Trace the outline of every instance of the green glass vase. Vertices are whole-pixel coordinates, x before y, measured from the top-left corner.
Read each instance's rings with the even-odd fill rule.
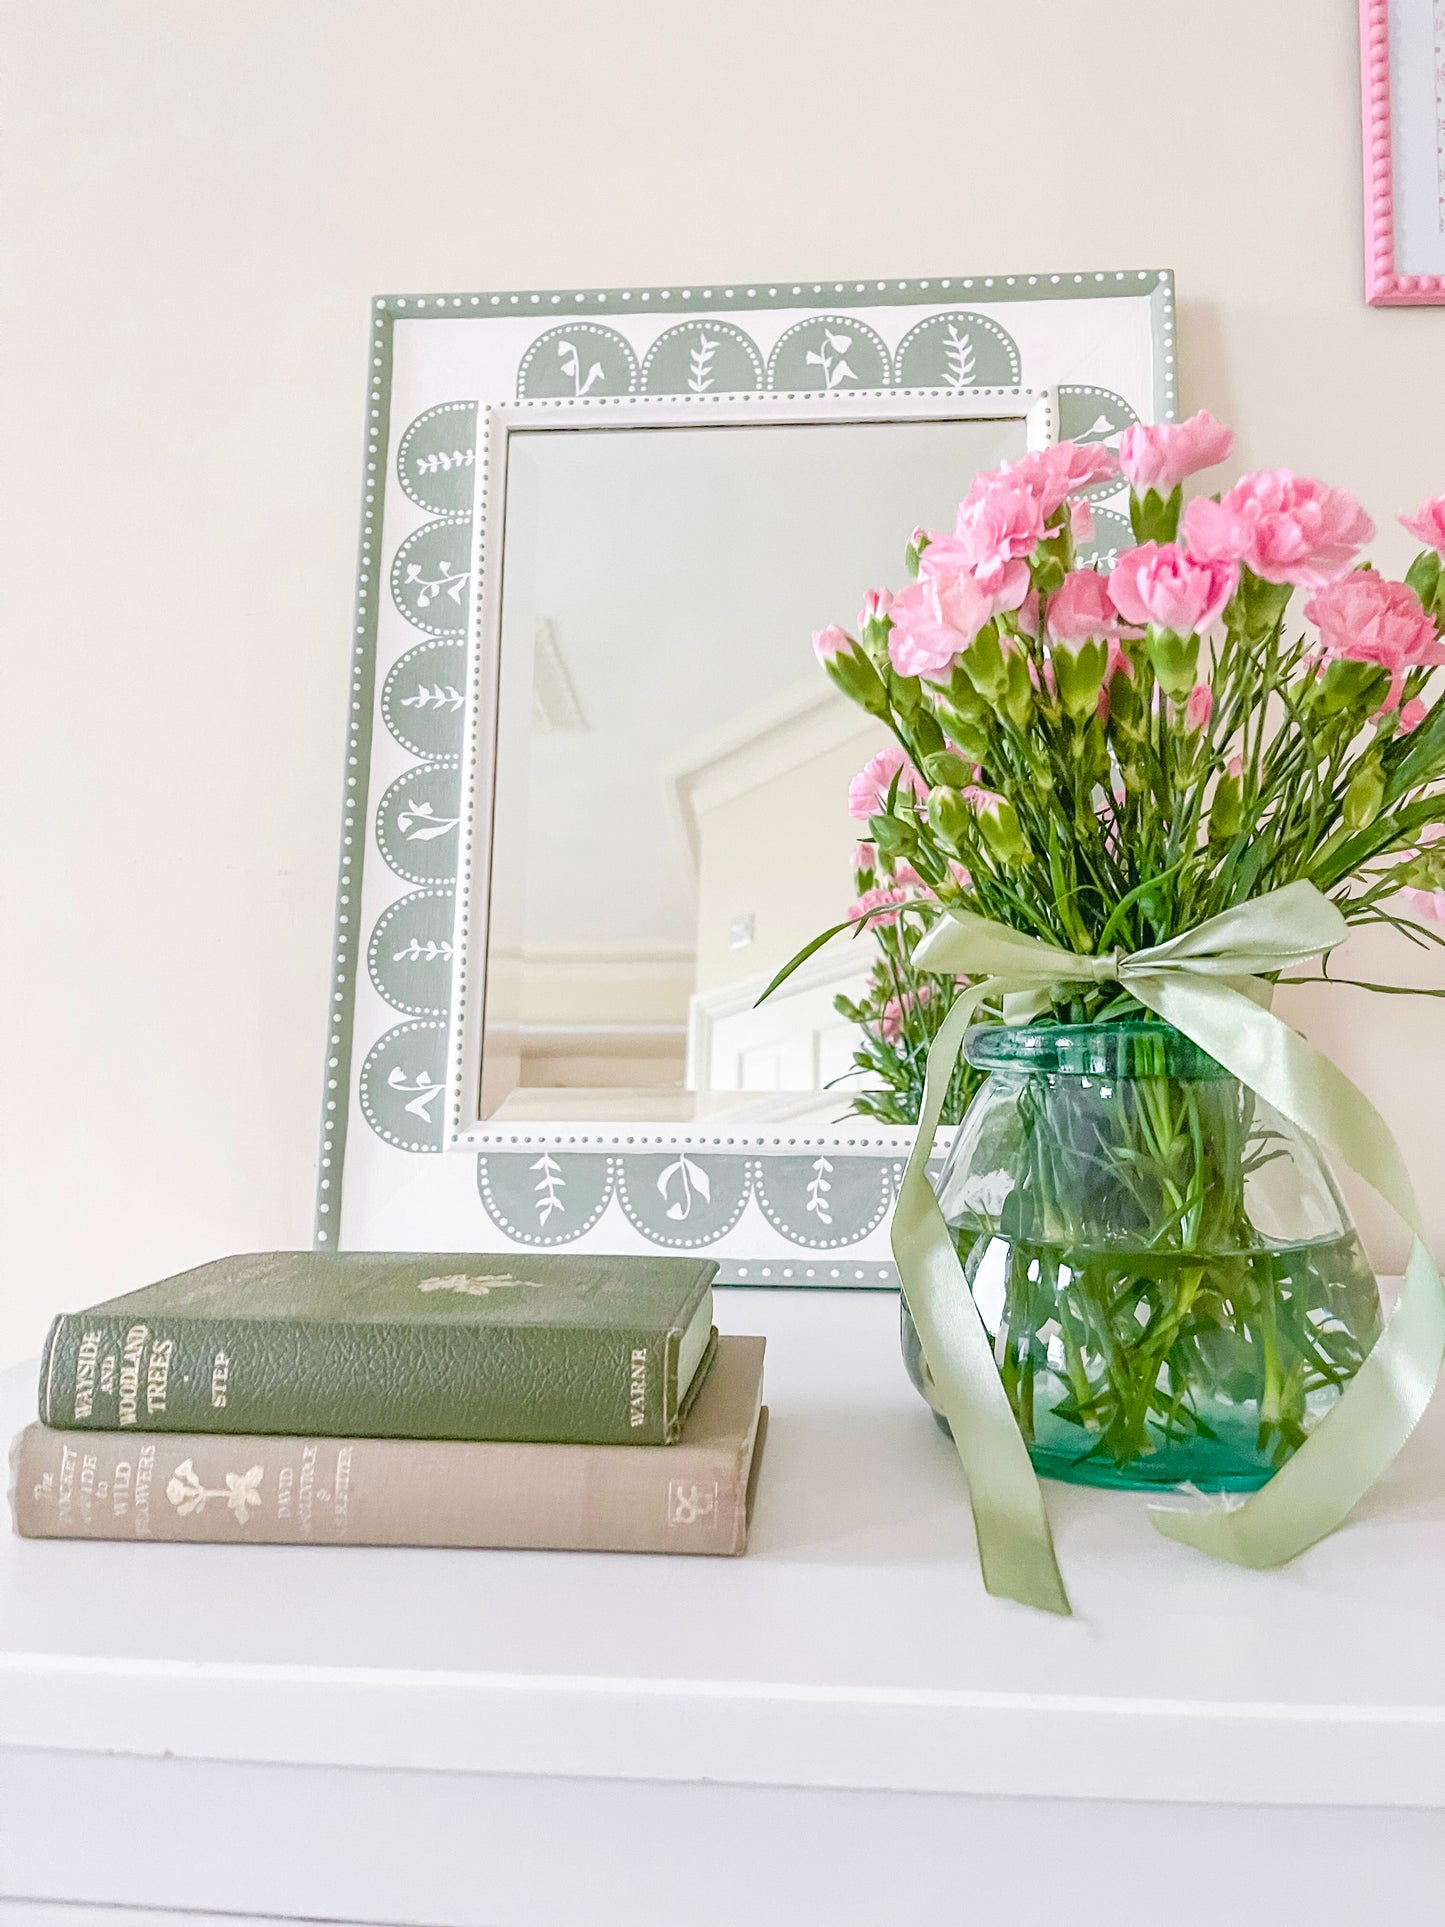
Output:
[[[1343,1202],[1316,1146],[1171,1026],[1143,1021],[1089,1026],[975,1026],[964,1044],[968,1062],[987,1073],[958,1130],[935,1187],[1007,1394],[1038,1472],[1072,1482],[1143,1490],[1187,1484],[1206,1491],[1252,1490],[1266,1481],[1331,1409],[1371,1348],[1381,1324],[1377,1286]],[[911,1378],[926,1398],[932,1383],[905,1303],[902,1347]]]

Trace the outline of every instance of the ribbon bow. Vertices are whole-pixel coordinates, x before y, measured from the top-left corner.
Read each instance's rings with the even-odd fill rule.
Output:
[[[976,1008],[990,996],[1004,995],[1006,1017],[1015,1022],[1040,1008],[1054,984],[1117,982],[1373,1187],[1412,1230],[1412,1248],[1396,1309],[1356,1376],[1326,1418],[1265,1486],[1232,1510],[1150,1506],[1150,1518],[1164,1535],[1239,1564],[1257,1568],[1281,1565],[1336,1528],[1395,1458],[1429,1404],[1445,1355],[1445,1288],[1423,1242],[1416,1198],[1399,1149],[1381,1115],[1349,1078],[1268,1009],[1266,975],[1329,951],[1348,931],[1340,910],[1308,882],[1296,882],[1217,915],[1165,943],[1128,954],[1078,956],[969,912],[954,911],[927,934],[914,954],[917,967],[935,973],[986,977],[959,995],[930,1050],[919,1125],[894,1211],[892,1242],[903,1290],[967,1479],[985,1585],[990,1592],[1058,1613],[1070,1613],[1039,1485],[926,1170],[948,1083]]]

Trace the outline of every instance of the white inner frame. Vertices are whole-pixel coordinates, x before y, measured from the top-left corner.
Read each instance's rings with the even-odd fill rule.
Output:
[[[849,1118],[830,1128],[787,1133],[753,1118],[730,1125],[725,1112],[710,1121],[689,1124],[547,1120],[489,1122],[479,1116],[497,740],[500,725],[499,678],[509,438],[515,433],[596,428],[800,425],[1019,419],[1029,450],[1045,446],[1057,438],[1057,405],[1053,388],[881,390],[834,394],[774,393],[544,400],[485,406],[479,411],[474,514],[475,592],[467,638],[467,694],[461,794],[462,822],[454,931],[455,958],[448,1050],[444,1151],[526,1146],[553,1148],[666,1145],[687,1148],[719,1147],[756,1154],[809,1148],[902,1149],[912,1131]]]

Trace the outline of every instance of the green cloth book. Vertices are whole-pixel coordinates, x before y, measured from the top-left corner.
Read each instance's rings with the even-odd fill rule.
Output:
[[[41,1363],[39,1415],[44,1424],[67,1429],[655,1445],[673,1443],[715,1353],[711,1289],[716,1264],[689,1258],[456,1253],[401,1254],[294,1251],[227,1257],[54,1321]]]

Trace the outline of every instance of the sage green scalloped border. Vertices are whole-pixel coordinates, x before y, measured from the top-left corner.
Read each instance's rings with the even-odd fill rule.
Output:
[[[323,1099],[314,1236],[315,1246],[335,1248],[339,1225],[350,1097],[353,1020],[358,967],[364,936],[360,914],[368,815],[378,607],[385,577],[381,541],[389,442],[393,323],[382,302],[375,303],[372,323],[361,509],[343,793],[341,842],[328,1003],[328,1043]]]
[[[856,305],[931,305],[963,295],[992,302],[1137,297],[1151,290],[1163,296],[1163,307],[1173,311],[1172,270],[1127,270],[909,279],[855,279],[714,283],[704,287],[622,288],[386,295],[375,298],[374,311],[397,318],[455,318],[460,314],[613,314],[642,312],[718,312],[781,308],[843,300]]]
[[[384,295],[373,298],[361,511],[336,916],[328,999],[328,1044],[323,1094],[314,1239],[317,1248],[335,1247],[340,1218],[350,1096],[354,1003],[363,936],[359,916],[369,802],[378,593],[385,580],[379,543],[387,466],[395,320],[482,318],[522,315],[724,312],[820,305],[914,306],[961,298],[994,303],[1046,300],[1085,300],[1149,295],[1155,348],[1155,415],[1162,420],[1174,419],[1177,399],[1174,278],[1171,269],[1123,270],[914,279],[764,280],[678,287],[537,290]]]

